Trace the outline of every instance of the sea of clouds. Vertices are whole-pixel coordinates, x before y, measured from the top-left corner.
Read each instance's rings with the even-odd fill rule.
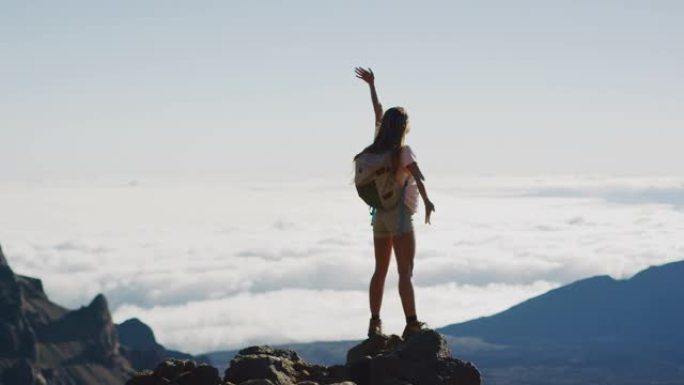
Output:
[[[252,344],[364,338],[368,319],[367,286],[374,265],[369,211],[356,196],[349,178],[262,182],[235,181],[225,177],[198,177],[191,180],[166,178],[72,180],[0,183],[0,242],[8,259],[17,273],[42,278],[48,295],[58,303],[74,308],[88,303],[98,292],[106,295],[116,322],[135,316],[152,326],[162,345],[195,353],[237,348]],[[603,273],[625,279],[647,266],[684,259],[684,178],[573,177],[457,177],[428,179],[428,190],[437,208],[430,226],[424,224],[421,210],[414,217],[417,245],[414,278],[419,316],[434,327],[495,313],[526,299],[575,280]],[[396,288],[396,274],[391,269],[386,288],[382,315],[388,332],[401,332],[404,320]]]

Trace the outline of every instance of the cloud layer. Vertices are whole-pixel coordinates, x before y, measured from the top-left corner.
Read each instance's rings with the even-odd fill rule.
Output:
[[[239,183],[217,180],[183,181],[154,179],[136,181],[69,181],[35,184],[5,184],[0,191],[0,238],[7,257],[19,273],[42,277],[50,297],[72,308],[86,303],[100,291],[107,295],[116,320],[137,316],[153,326],[161,342],[171,347],[198,352],[262,343],[362,338],[368,314],[366,289],[373,265],[371,228],[367,211],[346,180],[257,183]],[[415,279],[420,316],[436,327],[496,312],[549,289],[590,275],[609,274],[617,278],[627,277],[648,266],[684,258],[683,180],[675,178],[481,178],[433,178],[428,186],[437,209],[432,226],[422,225],[422,213],[416,214],[417,244]],[[400,332],[402,316],[396,289],[396,276],[391,269],[383,313],[387,326]]]

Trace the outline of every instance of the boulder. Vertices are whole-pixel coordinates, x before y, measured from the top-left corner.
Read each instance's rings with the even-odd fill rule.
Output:
[[[349,378],[361,385],[389,383],[393,384],[408,383],[416,385],[479,385],[481,381],[479,371],[470,363],[462,361],[452,357],[447,346],[446,340],[437,332],[433,330],[427,330],[404,341],[399,336],[376,337],[377,341],[366,340],[351,349],[348,355]]]
[[[367,357],[374,356],[385,352],[389,352],[395,349],[403,342],[401,338],[395,335],[374,335],[349,350],[347,354],[347,365],[352,364]]]
[[[174,380],[183,373],[189,371],[186,368],[186,362],[184,361],[171,359],[163,362],[158,365],[152,373],[157,377],[164,378],[170,380]]]

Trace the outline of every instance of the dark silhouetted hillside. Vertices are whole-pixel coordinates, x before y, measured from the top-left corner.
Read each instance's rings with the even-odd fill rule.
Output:
[[[649,268],[626,280],[615,280],[607,276],[595,277],[575,282],[526,301],[499,314],[441,328],[441,332],[454,336],[477,337],[489,342],[500,344],[581,344],[594,343],[644,345],[654,347],[683,346],[684,340],[684,261]]]
[[[169,358],[185,360],[194,360],[203,363],[210,363],[209,357],[203,356],[196,357],[186,353],[167,349],[156,341],[153,330],[147,325],[138,319],[133,318],[116,325],[116,327],[122,349],[123,355],[127,357],[136,370],[150,369],[154,368],[162,361]]]
[[[0,383],[7,385],[30,384],[121,384],[134,371],[129,363],[119,352],[118,338],[104,297],[99,295],[87,306],[71,311],[52,303],[45,295],[41,280],[14,274],[0,250]]]
[[[63,385],[121,385],[134,373],[134,369],[153,368],[162,360],[171,357],[192,358],[181,353],[167,351],[154,340],[154,336],[146,325],[132,321],[123,325],[125,344],[120,343],[117,327],[113,322],[106,299],[103,295],[97,295],[90,304],[75,310],[68,310],[50,301],[44,292],[42,282],[38,279],[15,274],[9,265],[0,247],[0,385],[48,384]],[[155,357],[147,362],[136,361],[136,357],[149,357],[149,350],[142,345],[153,348]],[[146,328],[150,333],[138,332]],[[128,334],[131,324],[134,331]]]

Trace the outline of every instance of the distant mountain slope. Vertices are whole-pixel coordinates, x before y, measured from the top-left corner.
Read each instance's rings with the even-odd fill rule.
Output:
[[[210,363],[209,357],[203,355],[196,357],[186,353],[167,349],[156,341],[153,330],[147,325],[138,319],[133,318],[116,325],[117,333],[122,347],[121,351],[129,360],[136,370],[151,369],[155,368],[160,362],[167,358],[184,359],[191,359],[203,363]]]
[[[647,269],[626,280],[615,280],[607,276],[595,277],[575,282],[526,301],[498,314],[444,327],[439,330],[443,333],[454,336],[477,337],[492,343],[518,345],[541,344],[630,344],[648,345],[653,347],[682,346],[684,341],[684,260]]]
[[[452,336],[450,346],[455,352],[468,359],[478,363],[489,383],[542,385],[591,383],[600,384],[684,384],[684,261],[649,268],[626,280],[615,280],[604,275],[575,282],[526,301],[498,314],[440,328],[440,332]]]

